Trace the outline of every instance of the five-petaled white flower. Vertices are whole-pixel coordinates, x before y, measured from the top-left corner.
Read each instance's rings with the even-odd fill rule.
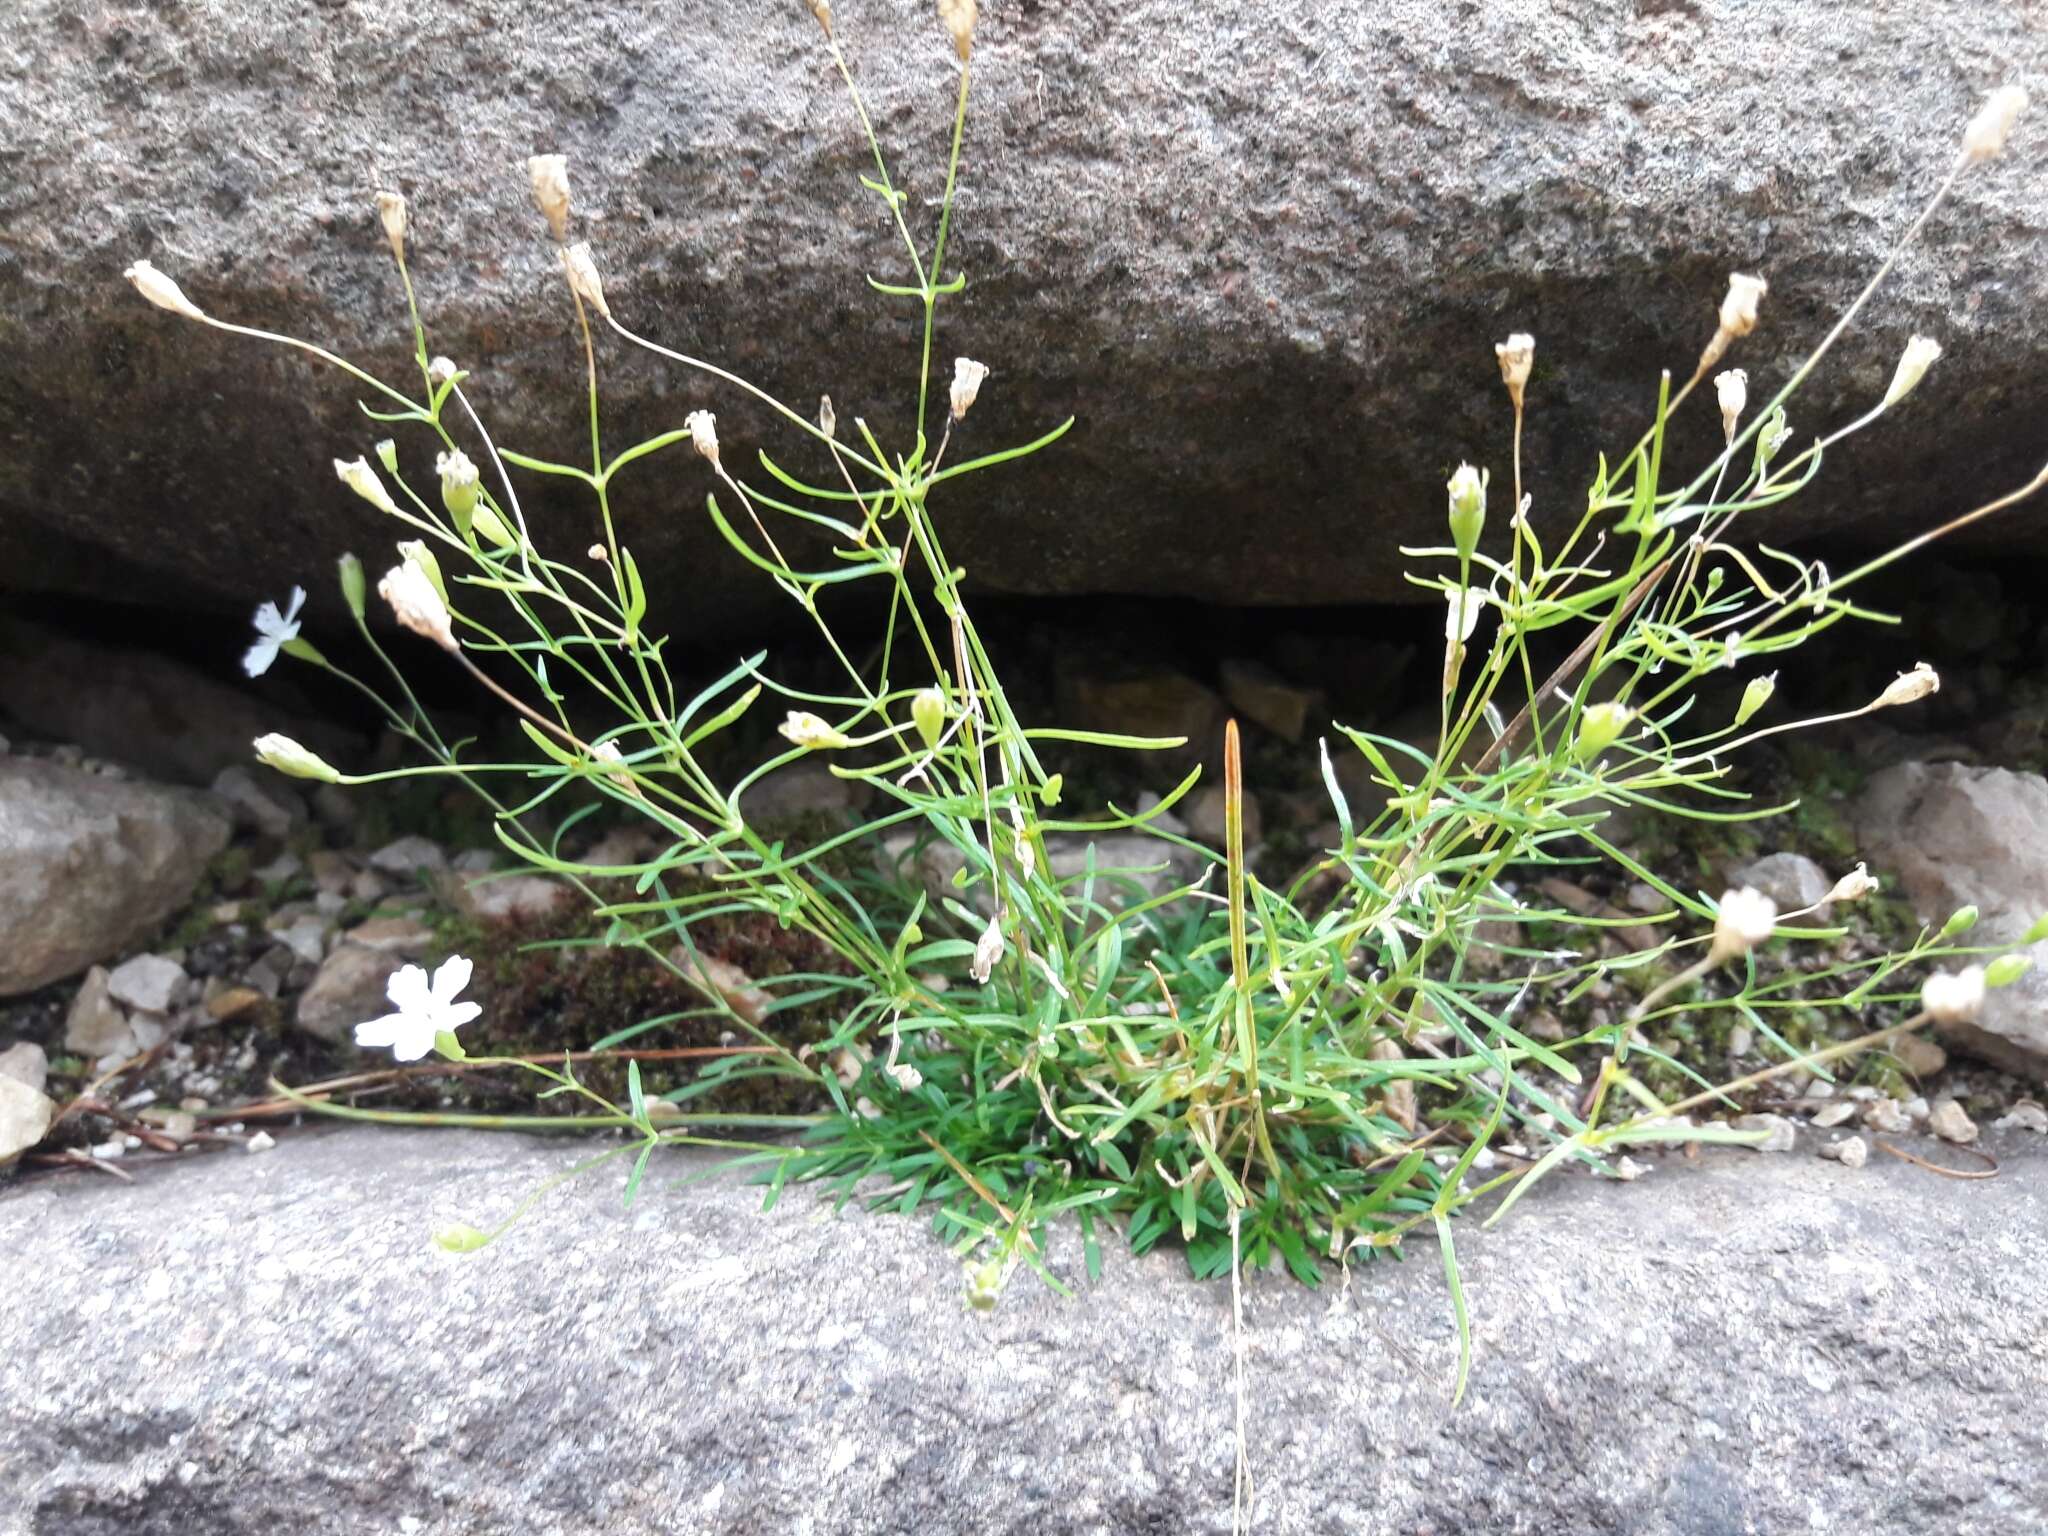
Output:
[[[398,1061],[414,1061],[433,1051],[436,1037],[442,1030],[452,1033],[481,1014],[480,1004],[455,1000],[471,979],[472,961],[458,954],[441,963],[430,979],[420,966],[407,965],[394,974],[387,985],[387,997],[398,1011],[355,1027],[355,1040],[360,1048],[390,1048]]]
[[[256,611],[253,622],[259,638],[245,653],[243,664],[246,674],[253,679],[269,670],[282,646],[299,636],[300,628],[297,618],[307,595],[301,587],[293,586],[285,609],[281,614],[275,602],[266,601]]]

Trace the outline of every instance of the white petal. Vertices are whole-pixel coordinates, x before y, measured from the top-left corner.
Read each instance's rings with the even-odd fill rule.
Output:
[[[440,1027],[453,1031],[472,1021],[482,1013],[481,1005],[474,1002],[466,1001],[451,1005],[442,1010],[439,1021]]]
[[[452,955],[434,973],[432,984],[432,995],[436,1002],[444,1006],[451,1004],[470,982],[473,968],[472,963],[466,956]]]
[[[270,668],[279,652],[281,641],[277,638],[265,635],[250,646],[243,659],[243,665],[246,675],[252,678],[262,675]]]
[[[421,1014],[431,1009],[433,1000],[426,971],[416,965],[406,965],[394,974],[387,983],[387,997],[402,1014]]]
[[[436,1032],[431,1023],[412,1017],[404,1018],[404,1027],[397,1032],[397,1037],[390,1043],[394,1058],[400,1061],[413,1061],[422,1058],[433,1049]]]
[[[285,621],[274,602],[265,601],[257,609],[253,618],[253,625],[260,635],[267,637],[276,636],[284,627]]]
[[[283,618],[288,625],[294,623],[305,602],[306,594],[304,589],[295,585],[291,591]]]
[[[390,1014],[355,1026],[354,1037],[358,1046],[364,1048],[387,1048],[393,1045],[406,1021],[403,1014]]]

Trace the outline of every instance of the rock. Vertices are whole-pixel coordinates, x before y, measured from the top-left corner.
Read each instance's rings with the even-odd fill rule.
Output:
[[[2019,1129],[2048,1134],[2048,1108],[2032,1100],[2019,1100],[2012,1105],[2007,1113],[1993,1123],[1995,1130]],[[0,1071],[5,1071],[5,1057],[0,1055]]]
[[[311,789],[310,800],[314,814],[322,825],[344,832],[352,828],[360,815],[358,805],[353,795],[340,784],[318,783]]]
[[[46,1086],[48,1069],[47,1057],[42,1047],[32,1042],[20,1041],[0,1052],[0,1077],[9,1077],[39,1092]]]
[[[410,959],[419,959],[435,947],[438,936],[433,928],[415,915],[396,915],[372,918],[345,932],[342,936],[345,942],[402,955]]]
[[[1894,873],[1922,922],[1940,923],[1962,905],[1977,905],[1981,916],[1967,943],[1990,944],[2014,941],[2048,910],[2048,781],[2037,775],[1951,764],[1909,763],[1880,772],[1869,781],[1854,810],[1859,839],[1875,871]],[[1976,1023],[1942,1028],[1944,1041],[2020,1074],[2048,1082],[2048,943],[2032,946],[2033,969],[2013,985],[1991,992]]]
[[[251,986],[226,986],[206,997],[204,1006],[207,1015],[216,1022],[225,1022],[246,1016],[260,1009],[272,999],[262,991]]]
[[[329,925],[318,913],[305,913],[280,922],[275,915],[267,926],[275,938],[299,960],[311,965],[318,965],[326,954]]]
[[[723,1000],[739,1016],[757,1027],[763,1023],[773,1002],[771,995],[754,985],[751,977],[740,967],[716,957],[699,952],[694,955],[680,946],[671,951],[671,957],[693,984],[708,995]]]
[[[579,1181],[481,1255],[450,1256],[425,1236],[445,1220],[493,1221],[583,1154],[556,1142],[477,1132],[349,1128],[300,1132],[282,1157],[222,1157],[114,1178],[39,1183],[0,1203],[0,1252],[21,1256],[0,1321],[10,1386],[0,1530],[394,1532],[638,1536],[663,1531],[1228,1532],[1234,1441],[1230,1287],[1191,1279],[1178,1252],[1135,1258],[1105,1233],[1101,1279],[1086,1280],[1078,1234],[1056,1225],[1045,1257],[1071,1299],[1019,1271],[987,1315],[963,1306],[963,1272],[929,1224],[791,1187],[775,1205],[688,1153],[659,1153],[632,1209],[621,1209],[618,1176]],[[1809,1158],[1667,1160],[1652,1181],[1551,1178],[1498,1230],[1455,1223],[1474,1330],[1473,1378],[1456,1418],[1445,1418],[1457,1347],[1440,1265],[1361,1263],[1316,1291],[1269,1272],[1244,1279],[1247,1404],[1259,1532],[1876,1532],[1904,1536],[2021,1531],[2048,1453],[2038,1394],[2048,1288],[2013,1278],[2048,1272],[2048,1147],[2014,1146],[1998,1179],[1960,1186],[1886,1158],[1851,1180]],[[1881,1469],[1850,1455],[1850,1444],[1886,1447]],[[1754,1455],[1753,1424],[1770,1425],[1773,1455]],[[1600,1391],[1560,1390],[1597,1368]]]
[[[355,875],[354,867],[347,855],[331,850],[321,849],[313,852],[308,859],[308,867],[317,890],[323,893],[349,894]]]
[[[1869,1104],[1862,1113],[1865,1126],[1873,1131],[1885,1134],[1903,1134],[1911,1129],[1913,1121],[1900,1103],[1890,1099],[1881,1099]]]
[[[285,887],[306,871],[306,864],[288,850],[252,872],[259,885]]]
[[[1926,1078],[1936,1075],[1944,1069],[1947,1063],[1947,1054],[1939,1044],[1924,1036],[1908,1034],[1900,1037],[1890,1046],[1893,1056],[1907,1073],[1916,1078]]]
[[[80,971],[149,937],[163,920],[187,903],[208,862],[227,843],[229,822],[196,792],[99,778],[35,759],[0,758],[0,935],[0,997],[29,991]]]
[[[400,838],[378,849],[369,856],[369,864],[377,870],[393,875],[416,876],[426,872],[438,872],[449,867],[446,855],[438,844],[423,836],[412,834]]]
[[[343,943],[326,957],[296,1007],[297,1027],[332,1044],[352,1043],[354,1026],[391,1012],[385,989],[391,976],[406,962],[391,952]]]
[[[532,874],[511,873],[471,877],[452,884],[455,902],[463,912],[485,921],[543,918],[561,910],[577,898],[573,888],[559,880]]]
[[[1226,845],[1226,792],[1220,783],[1200,785],[1183,803],[1190,836],[1221,851]],[[1243,793],[1243,835],[1246,846],[1253,846],[1260,841],[1263,830],[1263,819],[1258,797],[1249,790]]]
[[[1929,1130],[1943,1139],[1958,1144],[1974,1143],[1980,1134],[1978,1128],[1955,1098],[1943,1098],[1933,1106],[1927,1121]]]
[[[1291,684],[1257,662],[1227,659],[1219,666],[1219,679],[1226,702],[1238,714],[1289,742],[1299,742],[1311,728],[1324,725],[1326,704],[1319,691]]]
[[[237,827],[282,839],[307,820],[308,813],[302,799],[287,787],[273,770],[264,769],[260,779],[257,770],[238,764],[221,770],[212,782],[211,791],[230,807]]]
[[[1224,714],[1223,702],[1212,689],[1180,672],[1164,667],[1120,673],[1103,673],[1079,669],[1063,670],[1057,678],[1058,705],[1062,726],[1101,733],[1156,738],[1185,738],[1184,746],[1160,754],[1179,766],[1212,757],[1219,748]]]
[[[132,649],[80,639],[47,626],[12,617],[0,621],[0,710],[45,739],[76,744],[92,755],[127,764],[156,779],[192,786],[207,786],[224,767],[252,764],[252,740],[266,732],[282,731],[335,761],[346,762],[362,748],[355,737],[318,719],[290,713],[232,683],[242,677],[233,657],[222,654],[217,667],[202,669],[153,649]],[[244,618],[256,604],[239,595],[229,607]],[[0,571],[12,572],[4,553],[0,553]],[[13,520],[0,512],[0,525]],[[96,585],[89,575],[80,585]]]
[[[1736,1130],[1765,1133],[1763,1140],[1753,1146],[1758,1153],[1789,1153],[1796,1147],[1797,1129],[1794,1122],[1781,1115],[1766,1113],[1753,1113],[1736,1117],[1731,1123]]]
[[[1824,1144],[1819,1149],[1819,1155],[1823,1158],[1841,1162],[1844,1166],[1853,1169],[1862,1168],[1867,1163],[1869,1152],[1868,1146],[1860,1136],[1851,1135],[1836,1141]]]
[[[1800,910],[1822,902],[1836,884],[1815,861],[1805,855],[1793,852],[1780,852],[1759,859],[1743,867],[1732,877],[1731,884],[1737,887],[1750,886],[1771,898],[1782,913]],[[1816,915],[1824,920],[1827,915],[1825,910]]]
[[[1739,1059],[1747,1056],[1755,1043],[1753,1033],[1747,1025],[1737,1025],[1730,1028],[1727,1039],[1727,1051],[1730,1059]]]
[[[1739,0],[1607,10],[1505,0],[1473,15],[1420,1],[1343,11],[1134,0],[1113,13],[1085,5],[984,7],[954,246],[968,288],[941,323],[997,370],[953,445],[962,456],[1024,441],[1072,415],[1079,425],[1049,451],[934,493],[956,557],[979,579],[1037,593],[1171,593],[1234,604],[1408,598],[1398,545],[1443,543],[1443,465],[1463,454],[1493,463],[1492,548],[1504,548],[1507,407],[1488,345],[1525,323],[1540,339],[1523,455],[1546,542],[1573,522],[1594,442],[1615,453],[1646,424],[1644,379],[1696,357],[1732,268],[1769,273],[1763,324],[1732,356],[1756,377],[1784,378],[1942,179],[1983,88],[2037,56],[2028,10],[1959,0],[1859,9],[1790,0],[1762,50]],[[151,256],[212,313],[318,340],[404,380],[404,303],[361,168],[414,197],[413,254],[435,345],[482,374],[498,442],[562,461],[577,449],[570,319],[518,166],[537,144],[572,157],[577,216],[624,322],[744,371],[798,405],[827,385],[899,450],[907,446],[902,312],[846,275],[905,280],[854,172],[866,149],[804,9],[707,0],[684,30],[652,26],[636,0],[601,0],[571,33],[530,0],[486,30],[450,10],[250,2],[212,26],[179,9],[125,11],[116,47],[67,0],[23,0],[0,117],[17,198],[0,286],[12,431],[0,463],[0,567],[29,590],[170,594],[241,614],[296,573],[313,586],[342,551],[388,544],[390,524],[334,488],[329,461],[369,447],[354,381],[148,308],[113,273]],[[2048,267],[2048,182],[2031,122],[2002,159],[1962,179],[1934,237],[1906,253],[1879,315],[1937,314],[1949,352],[1931,383],[1954,408],[1916,406],[1827,472],[1827,495],[1758,516],[1757,537],[1836,530],[1887,540],[2022,481],[2038,467],[2010,408],[1966,410],[2034,374],[2048,324],[2009,278]],[[839,24],[894,166],[927,214],[951,125],[951,60],[923,0],[876,0]],[[639,518],[634,549],[662,623],[719,636],[777,599],[767,582],[705,577],[739,567],[703,518]],[[601,358],[609,437],[624,444],[676,425],[695,376],[618,345]],[[1846,420],[1883,392],[1897,348],[1871,335],[1796,401],[1796,422]],[[731,392],[717,394],[723,436],[819,479],[829,462]],[[591,512],[563,481],[521,487],[536,528]],[[1983,528],[1984,547],[2040,551],[2047,522],[2027,507]],[[1691,464],[1720,432],[1709,400],[1680,415],[1671,454]],[[433,444],[400,434],[409,474],[430,479]],[[772,314],[753,286],[775,271]]]
[[[1832,1128],[1845,1123],[1857,1115],[1859,1107],[1856,1103],[1846,1100],[1837,1100],[1826,1104],[1812,1115],[1810,1123],[1817,1129]]]
[[[743,808],[751,821],[760,824],[791,820],[810,814],[844,817],[865,807],[871,793],[865,784],[833,775],[826,763],[809,757],[774,771],[752,786],[742,798]]]
[[[108,972],[96,965],[87,973],[68,1011],[64,1041],[66,1051],[96,1061],[109,1056],[127,1056],[136,1053],[137,1041],[125,1014],[110,996]]]
[[[10,1164],[23,1152],[35,1146],[47,1133],[58,1111],[55,1103],[38,1089],[12,1076],[0,1074],[0,1168]]]
[[[185,968],[175,960],[159,954],[142,954],[130,958],[114,968],[106,977],[107,992],[116,1001],[129,1007],[160,1014],[169,1012],[187,979]]]

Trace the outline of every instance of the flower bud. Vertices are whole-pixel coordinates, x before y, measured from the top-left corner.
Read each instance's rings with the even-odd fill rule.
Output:
[[[1746,687],[1736,713],[1734,723],[1737,727],[1744,725],[1769,702],[1775,691],[1777,673],[1755,677]]]
[[[408,212],[405,197],[395,192],[379,191],[375,198],[376,208],[395,259],[402,268],[404,262],[404,246],[408,230]]]
[[[1723,422],[1725,439],[1732,444],[1738,422],[1746,404],[1747,371],[1733,368],[1716,375],[1714,381]]]
[[[818,424],[825,437],[832,440],[836,435],[836,416],[829,393],[820,396]]]
[[[1985,986],[1989,989],[2003,988],[2017,981],[2032,968],[2031,957],[2019,954],[2006,954],[1992,961],[1985,971]]]
[[[1758,277],[1736,273],[1730,275],[1728,292],[1721,306],[1719,320],[1721,330],[1733,337],[1748,336],[1754,329],[1758,320],[1758,303],[1767,290],[1767,281]]]
[[[1943,352],[1939,342],[1933,339],[1916,335],[1910,338],[1899,360],[1892,380],[1884,397],[1883,406],[1888,408],[1912,390]]]
[[[610,319],[610,311],[605,299],[600,278],[589,245],[581,241],[566,248],[563,257],[570,285],[575,293],[601,315]]]
[[[970,966],[970,975],[977,984],[986,984],[1006,950],[999,917],[991,918],[976,943]]]
[[[938,0],[938,14],[952,38],[958,58],[964,63],[969,59],[972,47],[972,35],[977,13],[976,0]]]
[[[1921,995],[1921,1008],[1937,1024],[1951,1025],[1968,1023],[1976,1019],[1984,1003],[1986,988],[1986,974],[1981,967],[1971,966],[1954,973],[1937,972],[1926,978]]]
[[[1519,409],[1523,403],[1525,387],[1533,367],[1534,337],[1525,333],[1513,333],[1505,342],[1495,344],[1495,350],[1503,381],[1515,406]]]
[[[2033,923],[2017,942],[2022,945],[2032,945],[2048,939],[2048,914],[2044,914]]]
[[[1966,904],[1952,913],[1939,931],[1938,938],[1945,939],[1958,937],[1972,930],[1980,920],[1980,910],[1975,904]]]
[[[468,1253],[480,1250],[491,1241],[490,1235],[471,1225],[464,1223],[453,1223],[437,1229],[432,1236],[435,1244],[444,1250],[453,1253]]]
[[[544,216],[556,241],[565,244],[571,205],[566,156],[559,154],[531,156],[527,164],[531,192],[536,206]]]
[[[943,735],[947,712],[943,693],[937,687],[928,687],[915,694],[911,702],[911,713],[916,730],[928,751],[936,749]]]
[[[1823,905],[1859,901],[1880,889],[1880,881],[1868,874],[1866,865],[1860,861],[1855,868],[1840,879],[1823,900]]]
[[[630,772],[623,765],[623,753],[615,742],[607,741],[594,744],[590,749],[592,758],[604,766],[601,770],[609,780],[627,794],[637,799],[645,799],[644,794]]]
[[[451,613],[436,586],[419,563],[409,559],[401,565],[393,568],[380,580],[378,592],[391,607],[398,622],[404,627],[431,640],[453,654],[460,648],[453,634]]]
[[[459,532],[467,536],[479,497],[480,477],[476,466],[461,450],[457,449],[437,456],[436,468],[441,484],[442,499]]]
[[[852,745],[851,739],[815,714],[805,711],[791,710],[778,728],[780,734],[795,745],[812,750],[845,748]]]
[[[1976,163],[1994,158],[2001,152],[2011,129],[2028,104],[2027,92],[2019,86],[2006,86],[1992,92],[1966,129],[1962,146],[1962,158],[1965,163]]]
[[[364,618],[366,595],[364,571],[360,560],[351,553],[346,553],[339,558],[338,565],[339,584],[346,603],[354,617],[359,621]]]
[[[428,376],[430,384],[437,388],[450,384],[457,376],[459,370],[454,362],[445,356],[436,356],[430,362],[428,368]]]
[[[139,260],[124,270],[124,275],[150,303],[193,320],[206,321],[206,315],[185,296],[177,284],[159,271],[148,260]]]
[[[988,366],[964,357],[958,357],[955,364],[955,373],[950,389],[951,414],[954,420],[961,420],[974,403],[982,383],[989,373]]]
[[[832,11],[828,0],[808,0],[809,9],[823,29],[828,41],[832,36]]]
[[[289,776],[335,783],[340,781],[341,774],[317,755],[291,738],[277,733],[269,733],[255,739],[253,744],[257,757],[268,766]]]
[[[1619,702],[1605,702],[1589,706],[1581,716],[1574,746],[1574,756],[1582,762],[1591,760],[1619,739],[1634,716],[1634,711]]]
[[[588,547],[587,556],[591,561],[601,563],[607,562],[609,557],[607,547],[601,543],[594,543]]]
[[[333,460],[337,477],[354,492],[382,512],[395,515],[399,510],[366,460],[360,457],[352,461]]]
[[[717,467],[719,463],[720,450],[716,429],[716,419],[714,414],[706,409],[690,413],[685,419],[685,429],[689,431],[699,453]]]
[[[1872,707],[1888,707],[1913,703],[1938,691],[1940,685],[1938,673],[1925,662],[1919,662],[1909,671],[1900,675],[1884,689]]]
[[[1750,887],[1724,892],[1718,907],[1710,959],[1717,963],[1745,954],[1770,938],[1775,926],[1777,907],[1772,899]]]
[[[1468,463],[1462,463],[1447,484],[1449,506],[1448,519],[1454,542],[1462,560],[1469,560],[1477,544],[1485,523],[1487,477]]]
[[[488,504],[479,500],[472,513],[471,529],[498,549],[509,550],[518,547],[519,541]]]
[[[448,590],[436,556],[423,540],[400,541],[396,547],[402,559],[419,567],[425,575],[444,604],[448,602]]]
[[[374,446],[376,456],[386,472],[395,476],[398,471],[398,456],[394,440],[387,438],[378,441]]]
[[[891,1078],[899,1089],[906,1093],[913,1092],[922,1086],[924,1080],[917,1068],[906,1063],[901,1063],[896,1065],[884,1067],[885,1075]]]

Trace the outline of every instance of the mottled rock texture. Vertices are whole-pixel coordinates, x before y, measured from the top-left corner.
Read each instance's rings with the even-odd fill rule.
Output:
[[[1070,414],[1078,424],[1056,451],[935,497],[954,554],[988,585],[1029,592],[1158,592],[1255,603],[1403,597],[1397,544],[1441,540],[1442,476],[1463,457],[1506,470],[1508,419],[1490,345],[1513,328],[1540,338],[1526,457],[1539,520],[1573,516],[1596,456],[1635,440],[1664,366],[1690,368],[1732,267],[1769,277],[1764,327],[1730,357],[1767,393],[1867,275],[1951,162],[1962,126],[1988,87],[2044,77],[2041,17],[2025,5],[1622,0],[1298,7],[1143,0],[987,0],[963,193],[949,264],[969,277],[937,340],[994,367],[955,456],[1022,440]],[[393,530],[336,485],[330,466],[383,432],[356,412],[357,386],[294,355],[197,328],[145,307],[118,274],[148,255],[220,315],[313,337],[399,376],[409,352],[399,285],[370,204],[380,186],[413,199],[416,273],[440,350],[475,370],[474,392],[505,442],[538,454],[582,454],[581,351],[520,168],[537,149],[570,155],[579,216],[621,315],[670,344],[735,365],[806,410],[821,390],[901,444],[916,305],[875,298],[862,277],[904,281],[900,246],[857,180],[868,154],[800,0],[419,6],[394,0],[187,0],[155,5],[26,0],[11,10],[0,95],[0,584],[244,606],[295,578],[318,590],[313,623],[333,623],[332,557],[388,549]],[[1883,539],[1920,528],[2038,469],[2042,364],[2048,337],[2048,131],[2025,120],[2004,160],[1971,175],[1793,417],[1803,433],[1841,422],[1880,395],[1908,331],[1939,335],[1949,354],[1886,431],[1836,452],[1819,491],[1758,531]],[[657,592],[653,622],[702,635],[781,601],[726,553],[703,516],[706,471],[681,450],[619,479],[619,522]],[[956,76],[929,0],[844,0],[838,25],[924,229],[934,220]],[[711,405],[736,463],[766,440],[813,478],[828,471],[735,394],[602,343],[610,442],[620,446]],[[525,477],[536,520],[570,554],[587,543],[593,514]],[[1685,417],[1667,461],[1695,464],[1720,427],[1707,400]],[[2023,511],[1985,537],[2044,548],[2048,521]],[[428,482],[433,445],[406,440],[406,463]]]
[[[1181,1257],[1106,1251],[1104,1277],[1065,1300],[1021,1276],[987,1317],[962,1305],[961,1271],[921,1220],[830,1211],[805,1190],[762,1216],[758,1193],[721,1182],[650,1186],[629,1214],[606,1177],[563,1191],[502,1246],[457,1259],[426,1240],[437,1220],[495,1220],[578,1150],[482,1134],[357,1131],[286,1136],[272,1152],[161,1172],[132,1187],[81,1177],[0,1198],[0,1252],[19,1256],[0,1315],[0,1529],[55,1536],[415,1531],[431,1536],[549,1533],[1228,1532],[1233,1464],[1229,1286],[1190,1280]],[[1478,1352],[1464,1407],[1447,1405],[1455,1349],[1441,1270],[1430,1250],[1311,1292],[1280,1276],[1255,1276],[1246,1292],[1248,1409],[1260,1532],[1642,1536],[1829,1530],[1924,1536],[2040,1530],[2048,1519],[2048,1439],[2038,1407],[2048,1344],[2048,1158],[2037,1135],[1989,1140],[2001,1177],[1958,1185],[1884,1156],[1859,1171],[1810,1156],[1673,1161],[1634,1185],[1557,1180],[1494,1233],[1459,1224]],[[1079,1281],[1079,1242],[1066,1231],[1049,1253],[1058,1273]]]

